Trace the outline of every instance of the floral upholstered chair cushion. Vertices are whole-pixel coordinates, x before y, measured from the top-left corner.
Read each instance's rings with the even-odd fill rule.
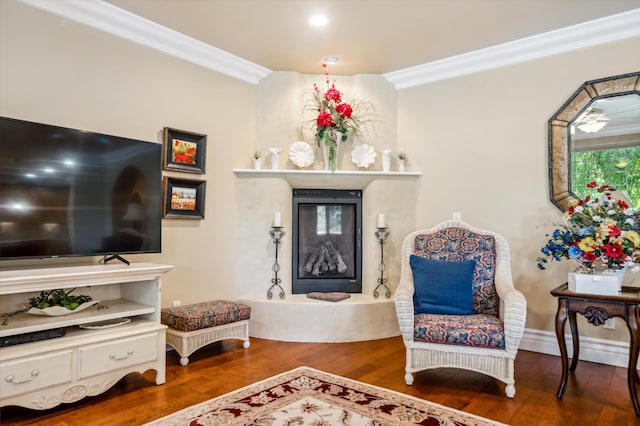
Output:
[[[462,228],[453,227],[440,230],[432,234],[423,234],[416,236],[414,254],[429,259],[447,261],[456,261],[475,260],[476,267],[474,271],[472,284],[473,292],[473,308],[476,313],[498,315],[498,300],[494,282],[496,262],[496,247],[495,238],[490,235],[481,235]]]
[[[428,313],[417,314],[414,318],[414,340],[424,342],[441,343],[488,348],[505,348],[504,326],[498,315],[499,302],[494,282],[496,262],[496,247],[495,238],[490,235],[482,235],[462,228],[450,227],[428,234],[416,235],[414,255],[434,260],[453,262],[475,261],[475,267],[472,277],[472,302],[473,312],[469,315],[447,315]],[[414,279],[417,294],[419,282]]]
[[[483,348],[494,348],[505,349],[504,325],[498,317],[485,314],[463,315],[423,314],[419,314],[414,317],[415,324],[414,329],[414,340],[420,342],[453,344]]]

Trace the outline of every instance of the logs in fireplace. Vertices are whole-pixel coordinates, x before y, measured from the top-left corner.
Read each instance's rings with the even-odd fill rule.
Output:
[[[347,266],[342,257],[331,241],[326,241],[319,247],[314,250],[308,258],[303,271],[308,272],[315,276],[320,276],[320,272],[329,272],[343,274],[348,270]]]
[[[357,190],[299,189],[293,189],[293,226],[292,239],[293,243],[292,294],[340,291],[354,293],[362,292],[362,192]]]

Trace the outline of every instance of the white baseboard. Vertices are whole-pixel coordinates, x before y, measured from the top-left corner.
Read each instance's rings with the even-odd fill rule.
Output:
[[[581,360],[622,367],[627,367],[628,363],[629,343],[581,336],[579,358]],[[555,332],[544,331],[531,329],[525,329],[522,341],[521,340],[520,349],[552,355],[560,356],[558,343]],[[567,350],[571,359],[573,347],[570,334],[566,334]]]

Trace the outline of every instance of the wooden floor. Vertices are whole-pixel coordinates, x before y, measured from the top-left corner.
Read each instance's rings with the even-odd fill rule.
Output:
[[[639,425],[629,398],[626,379],[626,369],[587,362],[579,363],[576,373],[571,375],[563,401],[557,400],[555,396],[561,373],[561,363],[558,357],[520,350],[516,363],[516,397],[512,400],[504,397],[504,386],[490,377],[457,369],[441,369],[417,373],[413,387],[404,384],[404,348],[400,337],[365,342],[329,344],[293,343],[252,339],[250,349],[243,349],[240,341],[217,342],[195,353],[188,366],[181,367],[176,352],[169,352],[167,358],[167,379],[164,385],[156,386],[154,382],[155,372],[129,375],[104,394],[45,411],[34,411],[16,407],[5,407],[0,410],[0,425],[138,425],[296,367],[307,366],[419,397],[424,399],[512,425]]]

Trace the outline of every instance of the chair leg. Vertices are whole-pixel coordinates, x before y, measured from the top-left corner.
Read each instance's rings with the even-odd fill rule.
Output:
[[[414,377],[412,373],[408,372],[406,372],[405,377],[404,376],[406,384],[410,386],[411,385],[412,385],[414,381]]]
[[[507,397],[510,398],[514,398],[515,394],[515,386],[512,384],[507,384],[505,388],[505,392]]]

